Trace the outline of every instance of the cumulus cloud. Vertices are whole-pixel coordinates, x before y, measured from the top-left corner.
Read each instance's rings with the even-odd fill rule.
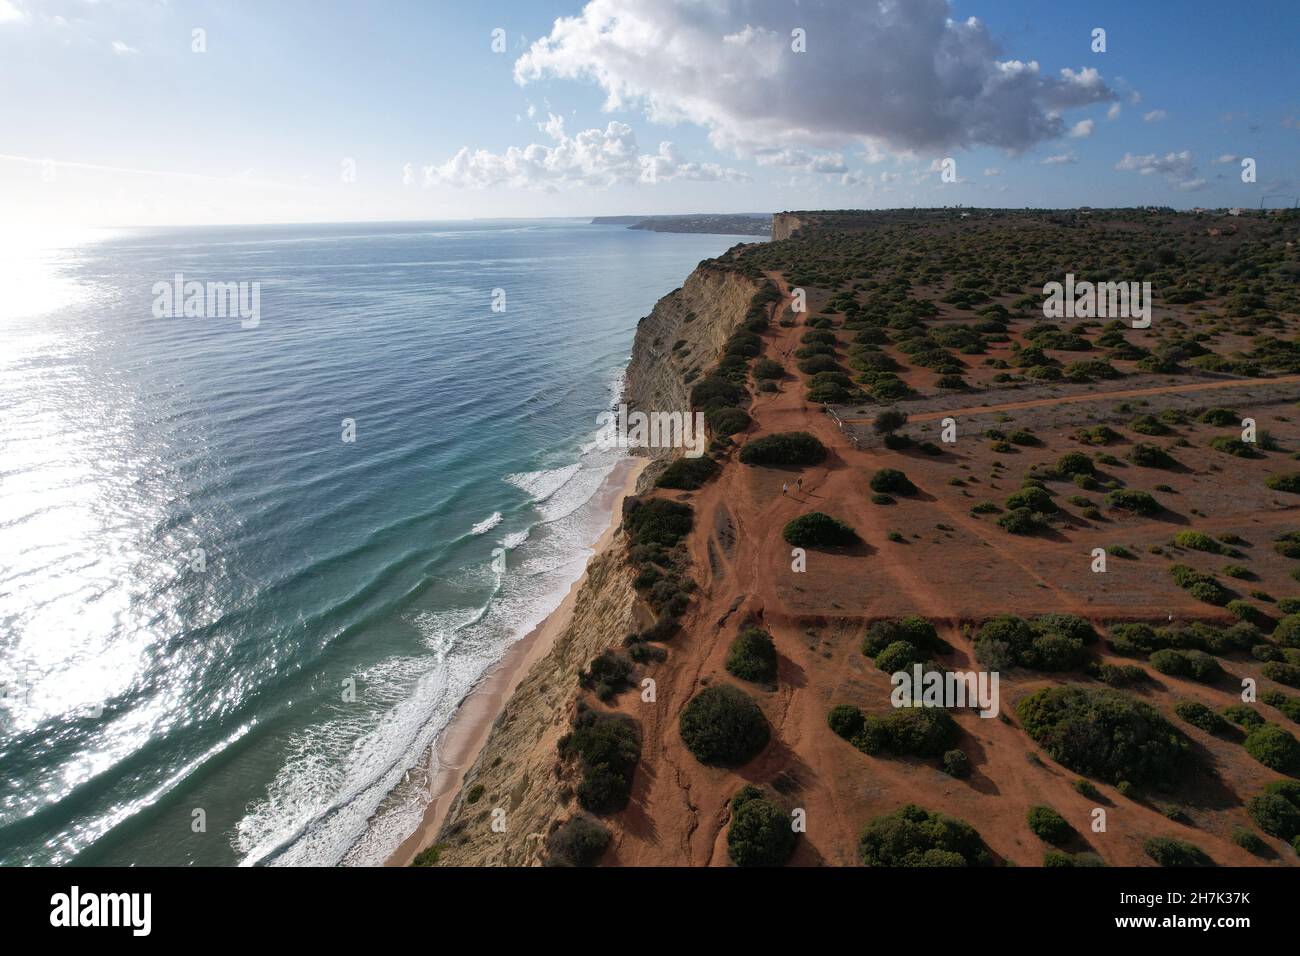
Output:
[[[1002,172],[1001,168],[991,167],[985,169],[983,173],[984,177],[993,177],[1000,176]]]
[[[120,40],[113,40],[111,45],[113,52],[117,55],[122,56],[133,55],[139,51]]]
[[[1177,153],[1170,152],[1162,156],[1155,154],[1134,155],[1126,152],[1123,158],[1116,164],[1115,169],[1123,171],[1135,171],[1144,176],[1160,174],[1179,189],[1188,190],[1196,190],[1205,186],[1205,180],[1197,176],[1198,168],[1192,153],[1188,149]]]
[[[1120,116],[1122,109],[1120,102],[1113,102],[1108,109],[1106,115],[1108,120],[1115,120]]]
[[[983,145],[1020,152],[1065,132],[1064,110],[1117,99],[1097,71],[1090,68],[1047,73],[1033,60],[1006,59],[984,24],[973,18],[955,22],[947,0],[911,0],[905,3],[828,2],[794,9],[784,0],[662,0],[591,0],[578,16],[561,18],[515,62],[515,79],[522,84],[549,77],[592,80],[604,90],[607,110],[641,107],[656,122],[688,121],[708,128],[714,145],[748,155],[770,146],[839,149],[852,142],[897,154]],[[807,53],[791,50],[791,29],[806,30]]]
[[[661,142],[656,153],[641,153],[631,126],[612,120],[603,130],[593,128],[568,136],[561,116],[550,114],[540,128],[555,140],[555,146],[535,143],[524,147],[510,146],[503,154],[463,147],[443,164],[425,168],[425,184],[439,183],[458,188],[506,187],[551,189],[573,186],[600,188],[621,184],[666,182],[676,180],[745,182],[747,174],[715,164],[686,161],[671,142]]]
[[[1059,165],[1071,165],[1077,162],[1076,156],[1072,153],[1064,153],[1045,157],[1040,161],[1041,165],[1046,165],[1050,166]]]
[[[1095,126],[1093,119],[1085,119],[1078,122],[1071,127],[1068,134],[1072,138],[1085,138],[1089,136],[1093,133]]]
[[[1239,158],[1236,154],[1226,153],[1211,161],[1214,164],[1229,164],[1236,163]]]
[[[1142,117],[1144,122],[1151,123],[1160,122],[1167,118],[1167,111],[1158,109],[1146,112]]]

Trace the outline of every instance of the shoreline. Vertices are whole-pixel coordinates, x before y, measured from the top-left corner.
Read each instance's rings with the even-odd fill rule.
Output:
[[[430,781],[429,796],[420,824],[386,859],[383,866],[408,866],[419,852],[432,845],[468,772],[477,761],[505,704],[537,661],[544,657],[571,619],[577,595],[587,581],[586,568],[572,584],[562,601],[544,620],[511,645],[499,661],[492,665],[459,703],[449,723],[428,753]],[[610,548],[621,522],[623,499],[635,493],[636,483],[650,459],[630,456],[617,462],[596,495],[610,506],[610,521],[595,543],[587,564]]]

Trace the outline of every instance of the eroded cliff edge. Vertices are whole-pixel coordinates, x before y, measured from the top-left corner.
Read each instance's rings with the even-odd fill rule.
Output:
[[[608,548],[592,558],[575,600],[572,615],[547,653],[536,661],[500,713],[435,839],[439,866],[536,865],[543,861],[546,836],[574,811],[573,782],[561,773],[556,746],[571,725],[581,672],[603,650],[620,644],[628,633],[646,626],[654,617],[633,588],[622,535],[617,535]],[[664,296],[637,326],[623,399],[633,410],[686,412],[690,407],[690,384],[715,363],[726,341],[742,324],[760,282],[728,266],[726,256],[700,263],[681,287]],[[642,450],[654,460],[640,475],[637,492],[649,491],[663,466],[679,452],[671,449]],[[493,831],[493,810],[504,810],[505,832]]]

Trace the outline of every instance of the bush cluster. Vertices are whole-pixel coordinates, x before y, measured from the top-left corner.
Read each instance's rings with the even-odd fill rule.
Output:
[[[561,738],[558,745],[560,756],[565,759],[577,757],[581,779],[575,791],[580,805],[590,812],[600,814],[619,811],[626,806],[641,748],[641,736],[637,722],[626,715],[614,713],[607,714],[588,709],[580,709],[574,720],[570,733]]]
[[[1021,667],[1047,671],[1069,670],[1081,666],[1085,658],[1085,646],[1096,641],[1096,633],[1086,620],[1070,614],[1049,614],[1027,621],[1015,615],[1005,614],[985,621],[974,639],[975,658],[989,671]]]
[[[826,458],[827,449],[817,438],[809,433],[800,431],[767,435],[749,441],[741,448],[740,459],[743,464],[773,466],[806,466],[820,463]]]
[[[1151,706],[1120,691],[1074,685],[1048,687],[1022,698],[1016,709],[1024,730],[1061,764],[1075,771],[1116,785],[1125,780],[1137,785],[1171,780],[1191,763],[1192,753],[1188,739]]]
[[[964,821],[909,804],[892,813],[875,818],[866,824],[859,839],[859,857],[866,866],[891,867],[983,866],[992,864],[991,854],[976,830]]]

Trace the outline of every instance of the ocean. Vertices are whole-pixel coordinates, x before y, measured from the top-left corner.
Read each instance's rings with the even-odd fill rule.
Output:
[[[188,865],[380,863],[419,822],[426,796],[418,768],[458,703],[491,664],[560,602],[610,518],[593,498],[621,453],[594,447],[597,415],[617,400],[637,320],[703,260],[746,238],[645,232],[570,220],[128,229],[18,250],[9,257],[0,309],[0,773],[0,864]],[[183,281],[247,283],[257,291],[257,319],[158,310],[161,288]]]

